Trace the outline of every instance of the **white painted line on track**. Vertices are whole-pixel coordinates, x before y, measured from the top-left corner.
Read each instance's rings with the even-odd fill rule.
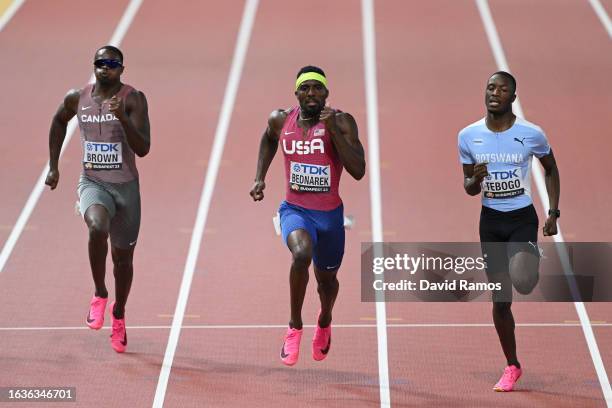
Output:
[[[589,1],[600,21],[604,27],[607,32],[611,40],[612,38],[612,22],[607,12],[604,7],[599,0],[589,0]]]
[[[4,12],[0,18],[0,33],[8,23],[14,16],[26,0],[13,0],[11,4]]]
[[[383,242],[383,231],[381,189],[379,141],[379,125],[376,56],[376,45],[374,7],[374,0],[362,0],[361,4],[362,12],[362,26],[367,116],[368,146],[368,170],[369,174],[372,233],[372,242]],[[388,352],[386,310],[386,305],[383,292],[377,292],[376,310],[379,382],[380,406],[384,408],[389,407],[391,403],[389,381]],[[385,279],[381,274],[379,279]],[[377,247],[374,256],[376,256]]]
[[[583,302],[573,302],[579,318],[580,322],[597,375],[601,386],[604,397],[608,407],[612,407],[612,389],[602,360],[597,342],[592,329],[592,325]],[[476,0],[476,2],[498,69],[505,71],[510,72],[509,67],[487,0]],[[546,214],[548,211],[548,200],[544,175],[541,167],[538,163],[532,166],[532,171],[542,205]],[[565,274],[571,277],[573,276],[567,253],[562,245],[557,247],[561,261]],[[514,104],[516,115],[524,119],[524,115],[518,96]],[[558,225],[558,234],[553,237],[555,242],[563,244],[564,240],[560,225]]]
[[[26,202],[11,232],[0,253],[0,272],[1,274],[19,238],[25,227],[45,188],[45,181],[49,166],[49,162],[47,161]],[[143,0],[131,0],[126,9],[111,38],[109,44],[119,46],[131,24]],[[60,152],[60,159],[69,143],[77,127],[77,121],[76,117],[69,122],[66,133],[65,139]],[[94,77],[92,73],[89,82],[94,82]]]
[[[258,0],[246,0],[231,66],[220,113],[201,196],[184,271],[168,341],[157,385],[152,407],[159,408],[163,406],[169,378],[180,334],[198,255],[221,160],[236,97],[258,6]]]
[[[388,323],[387,328],[477,328],[494,327],[493,323]],[[232,325],[183,325],[182,329],[220,330],[267,329],[280,329],[288,327],[286,324],[278,324],[242,325],[238,324]],[[0,331],[8,332],[15,331],[61,331],[80,330],[87,331],[92,329],[85,326],[49,326],[45,327],[0,327]],[[557,327],[581,327],[581,323],[517,323],[516,327],[546,328]],[[126,326],[127,329],[134,330],[167,330],[173,327],[170,325],[147,325],[139,326]],[[377,328],[377,324],[334,324],[334,329],[346,329]],[[591,323],[593,327],[612,327],[612,323]],[[315,328],[314,324],[303,324],[307,328]],[[101,329],[110,329],[110,326],[105,326]]]

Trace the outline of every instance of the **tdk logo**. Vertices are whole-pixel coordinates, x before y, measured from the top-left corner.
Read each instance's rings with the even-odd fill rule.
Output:
[[[283,149],[286,154],[291,154],[306,155],[311,154],[317,152],[324,154],[324,144],[322,139],[304,140],[292,140],[288,142],[286,139],[283,139]],[[287,146],[289,143],[290,147]]]
[[[517,174],[518,170],[519,169],[515,169],[511,171],[493,171],[489,172],[489,176],[486,178],[489,180],[506,180],[512,178],[517,178],[521,177]]]
[[[323,175],[327,176],[329,168],[328,166],[321,166],[305,164],[299,163],[301,164],[293,164],[293,169],[295,173],[300,173],[304,175]]]
[[[118,144],[114,143],[88,143],[87,148],[88,151],[95,152],[119,152],[118,148]]]

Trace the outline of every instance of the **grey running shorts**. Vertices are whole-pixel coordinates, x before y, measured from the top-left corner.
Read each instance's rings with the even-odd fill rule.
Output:
[[[122,249],[127,249],[135,247],[138,237],[140,224],[141,214],[139,183],[138,179],[123,183],[108,183],[97,180],[81,175],[79,181],[77,189],[79,200],[79,210],[83,218],[88,208],[92,205],[97,204],[104,206],[107,210],[111,219],[110,230],[110,238],[112,246]]]

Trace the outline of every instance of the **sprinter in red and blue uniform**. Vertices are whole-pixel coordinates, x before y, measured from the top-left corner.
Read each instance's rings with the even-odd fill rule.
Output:
[[[359,140],[356,122],[350,114],[333,109],[325,104],[329,93],[325,73],[319,67],[307,66],[298,71],[295,87],[295,92],[299,105],[286,110],[275,110],[271,114],[261,140],[255,181],[250,193],[255,202],[264,198],[265,177],[280,143],[283,152],[286,181],[286,198],[279,207],[282,236],[292,255],[290,274],[291,317],[280,355],[283,363],[290,366],[297,362],[303,326],[301,312],[309,276],[309,265],[313,262],[321,305],[312,345],[312,357],[318,361],[325,359],[331,346],[331,331],[332,311],[339,287],[337,272],[341,264],[344,252],[343,206],[338,187],[343,168],[358,181],[365,175],[365,159],[363,147]]]

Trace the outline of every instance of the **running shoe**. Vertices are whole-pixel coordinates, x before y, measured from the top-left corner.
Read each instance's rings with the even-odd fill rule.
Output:
[[[507,392],[511,391],[518,380],[522,374],[522,370],[513,365],[510,365],[505,368],[502,376],[498,382],[493,388],[494,391],[499,392]]]
[[[127,344],[127,334],[125,324],[125,319],[116,319],[113,313],[115,302],[113,302],[110,307],[111,312],[112,332],[110,337],[111,341],[111,345],[114,350],[118,353],[122,353],[125,351]]]
[[[94,295],[90,303],[90,308],[86,319],[86,323],[88,327],[95,330],[99,330],[103,326],[104,320],[104,315],[108,299],[109,298],[104,298],[98,297]]]
[[[320,361],[326,358],[331,346],[331,324],[325,328],[321,328],[317,318],[317,324],[312,342],[312,355],[314,360]]]
[[[282,361],[285,365],[292,366],[297,362],[299,355],[299,350],[301,338],[303,333],[303,329],[298,330],[289,327],[286,333],[280,355]]]

